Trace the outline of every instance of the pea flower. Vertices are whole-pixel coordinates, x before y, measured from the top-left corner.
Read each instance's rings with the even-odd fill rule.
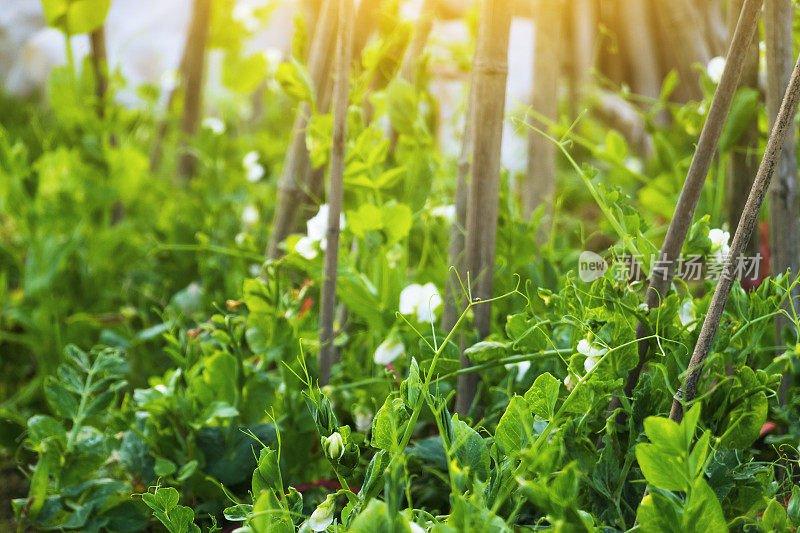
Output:
[[[329,527],[333,522],[335,507],[335,498],[333,494],[329,494],[324,502],[321,503],[310,516],[307,522],[311,529],[316,532],[323,531]]]
[[[224,122],[220,119],[216,117],[206,117],[202,123],[202,127],[209,130],[216,135],[222,134],[225,130],[225,126]]]
[[[393,338],[388,338],[379,345],[376,350],[373,358],[375,363],[381,365],[387,365],[394,361],[396,358],[405,353],[405,347],[401,341]]]
[[[565,387],[571,392],[574,388],[577,383],[578,379],[572,372],[569,372],[567,376],[565,377],[564,382]]]
[[[447,223],[453,224],[456,218],[456,207],[453,203],[449,205],[444,205],[435,207],[430,210],[430,214],[435,217],[439,217],[444,219]]]
[[[509,370],[515,367],[519,370],[518,371],[516,377],[516,382],[521,382],[531,365],[531,361],[522,361],[515,363],[510,363],[505,365],[505,369]]]
[[[366,433],[369,429],[371,425],[373,418],[373,413],[369,410],[363,406],[359,406],[354,409],[353,414],[355,424],[357,429],[362,433]]]
[[[327,458],[333,461],[339,460],[344,453],[345,448],[341,434],[337,431],[328,437],[322,439],[322,447]]]
[[[712,242],[711,249],[712,257],[717,263],[721,263],[725,261],[730,251],[729,242],[730,236],[729,232],[717,228],[709,230],[709,238]]]
[[[577,348],[578,352],[586,356],[586,359],[584,363],[584,367],[587,373],[591,371],[599,362],[602,357],[606,354],[608,350],[602,347],[598,347],[590,343],[588,339],[582,339],[578,344]]]
[[[326,236],[329,212],[329,206],[322,203],[317,214],[307,221],[307,235],[301,238],[295,245],[294,250],[307,259],[313,259],[318,254],[314,245],[318,245],[321,250],[325,250],[326,246]],[[340,213],[340,230],[345,228],[345,220],[344,215]]]
[[[689,332],[693,331],[696,327],[696,315],[693,302],[691,298],[686,298],[678,311],[678,315],[682,325],[686,327]]]
[[[245,207],[242,213],[242,220],[245,225],[249,226],[255,224],[259,219],[259,215],[258,211],[256,207],[252,205],[247,205],[249,206]]]
[[[718,84],[720,82],[726,63],[725,57],[718,56],[713,58],[708,62],[706,70],[709,76],[713,82]]]
[[[419,322],[426,322],[433,323],[435,319],[435,311],[442,303],[442,299],[433,283],[428,283],[424,285],[414,284],[405,287],[400,295],[399,310],[401,314],[415,314]]]
[[[251,182],[258,182],[264,175],[265,171],[263,166],[258,163],[259,155],[257,151],[250,151],[243,157],[243,168],[245,168],[247,180]]]

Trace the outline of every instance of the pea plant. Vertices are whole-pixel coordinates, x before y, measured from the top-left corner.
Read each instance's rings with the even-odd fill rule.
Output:
[[[800,63],[792,50],[798,27],[790,0],[720,2],[430,1],[380,0],[295,2],[228,0],[195,0],[186,5],[186,32],[174,83],[132,86],[117,63],[117,0],[44,0],[41,20],[64,41],[65,61],[52,68],[39,96],[21,99],[0,89],[0,489],[0,531],[173,532],[177,533],[526,531],[645,532],[797,531],[800,527],[800,395],[796,395],[800,353],[800,229],[795,122],[800,91]],[[532,95],[518,98],[520,33],[532,28]],[[263,36],[276,37],[293,29],[283,48],[263,49]]]

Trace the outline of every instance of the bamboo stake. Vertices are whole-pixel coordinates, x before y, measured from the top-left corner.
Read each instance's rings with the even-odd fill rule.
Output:
[[[103,118],[105,111],[106,99],[106,95],[108,88],[108,67],[105,35],[104,26],[102,25],[90,34],[90,54],[95,83],[95,93],[97,100],[97,112],[99,117]]]
[[[732,147],[728,167],[728,178],[726,182],[727,192],[728,228],[735,228],[741,217],[746,199],[740,192],[750,189],[759,165],[759,156],[758,152],[759,138],[757,119],[755,118],[747,125],[736,145]],[[758,89],[759,44],[758,35],[754,35],[750,43],[740,81],[739,87]],[[729,0],[731,34],[736,23],[735,14],[739,12],[743,5],[743,0]],[[746,255],[753,256],[759,251],[757,229],[748,240]],[[759,277],[756,271],[754,279],[739,280],[743,283],[751,285]],[[780,89],[782,97],[783,88]]]
[[[675,263],[679,256],[690,227],[712,160],[716,152],[718,141],[742,71],[748,47],[756,31],[762,0],[746,0],[730,46],[726,63],[698,142],[691,164],[657,261],[651,270],[651,278],[646,294],[646,303],[649,309],[657,309],[668,292],[674,272]],[[640,322],[636,329],[639,361],[636,367],[629,372],[624,391],[625,396],[629,396],[637,384],[646,361],[649,345],[648,326]],[[613,411],[621,406],[620,396],[614,396],[608,410]]]
[[[184,105],[181,129],[184,136],[184,149],[179,159],[178,166],[178,175],[182,178],[188,178],[194,173],[196,162],[194,155],[188,152],[186,142],[188,138],[195,135],[200,120],[202,97],[202,88],[206,50],[210,26],[211,8],[211,0],[194,0],[192,21],[187,42],[187,50],[184,57],[187,61],[184,65]]]
[[[339,31],[337,47],[336,76],[334,87],[333,131],[330,164],[330,185],[328,199],[328,226],[326,234],[327,242],[325,254],[320,316],[320,349],[318,357],[320,370],[320,386],[329,384],[332,364],[335,356],[334,335],[334,320],[336,304],[336,286],[338,271],[338,257],[340,225],[343,197],[343,180],[346,142],[349,87],[349,75],[352,53],[353,34],[352,29],[354,8],[352,0],[339,0]]]
[[[535,24],[533,77],[531,105],[533,110],[556,122],[558,115],[558,81],[560,70],[561,26],[563,3],[559,0],[536,0],[533,16]],[[556,145],[532,129],[528,136],[527,173],[522,189],[523,216],[528,220],[540,204],[550,205],[555,194],[556,182]],[[541,130],[547,128],[538,121],[534,121],[534,125]],[[540,236],[547,232],[540,231]]]
[[[651,98],[659,98],[661,86],[660,65],[655,38],[655,33],[651,20],[651,12],[648,0],[623,0],[621,8],[622,21],[621,26],[621,31],[624,48],[630,67],[629,69],[633,91]]]
[[[456,216],[450,231],[450,241],[448,251],[448,266],[455,268],[455,272],[449,272],[445,289],[444,308],[441,322],[441,326],[444,331],[450,331],[454,326],[458,317],[462,313],[461,296],[461,286],[459,282],[459,274],[463,274],[464,262],[464,254],[465,232],[467,216],[468,187],[467,180],[470,170],[470,154],[472,150],[473,124],[471,118],[472,104],[469,96],[465,121],[465,129],[460,153],[457,163],[456,190],[455,196]]]
[[[290,234],[294,227],[298,208],[301,204],[303,195],[302,186],[311,165],[305,142],[305,130],[311,110],[307,103],[303,103],[298,106],[292,131],[292,137],[287,152],[278,186],[278,198],[266,255],[270,259],[277,259],[280,255],[279,244]],[[325,86],[325,71],[329,63],[328,53],[335,38],[337,13],[337,4],[335,0],[324,0],[314,32],[308,58],[308,73],[314,88],[317,102],[324,97]]]
[[[491,298],[493,290],[494,262],[499,197],[500,167],[500,158],[508,65],[507,59],[512,6],[503,0],[482,0],[479,17],[479,31],[473,66],[472,85],[472,99],[473,111],[471,117],[475,125],[472,151],[473,159],[469,187],[467,210],[467,230],[465,246],[465,263],[471,279],[472,296],[484,299]],[[466,415],[473,402],[477,389],[477,374],[459,375],[455,412]],[[488,336],[490,328],[491,305],[487,303],[476,308],[474,314],[474,325],[481,337]],[[462,354],[462,366],[471,366],[469,359]]]
[[[684,403],[688,406],[696,397],[699,380],[703,370],[703,366],[709,352],[724,311],[734,280],[734,274],[737,264],[746,248],[748,238],[755,226],[772,177],[778,166],[787,133],[793,126],[800,96],[800,56],[798,56],[775,123],[767,142],[766,150],[745,206],[742,217],[736,230],[726,262],[712,299],[687,370],[687,375],[684,383],[674,396],[670,418],[678,423],[682,420]]]
[[[771,272],[777,274],[790,270],[792,276],[797,276],[800,271],[800,206],[798,200],[797,158],[795,150],[795,132],[793,127],[787,131],[778,169],[770,187],[769,198],[769,224]],[[764,24],[766,47],[767,77],[766,99],[770,128],[773,128],[779,109],[781,97],[791,75],[793,11],[791,0],[771,0],[765,5]],[[783,405],[792,381],[790,373],[783,376],[778,395],[779,403]],[[779,315],[776,319],[776,344],[781,345],[781,332],[792,323],[785,317]],[[796,287],[791,296],[796,302],[800,292]]]

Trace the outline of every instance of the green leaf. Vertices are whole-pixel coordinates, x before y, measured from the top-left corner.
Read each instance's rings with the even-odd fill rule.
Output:
[[[278,462],[277,452],[269,448],[261,448],[257,467],[253,473],[252,480],[252,488],[253,494],[257,496],[264,490],[270,490],[282,492],[280,469]]]
[[[749,87],[740,87],[735,94],[719,140],[719,152],[725,152],[731,149],[737,142],[748,128],[753,124],[758,112],[758,108],[759,90]]]
[[[533,432],[533,415],[529,403],[525,398],[518,396],[514,396],[509,403],[497,426],[495,433],[495,443],[502,452],[508,455],[516,455],[524,449],[528,442]]]
[[[372,204],[363,203],[359,206],[357,210],[352,211],[348,211],[347,216],[349,227],[353,234],[363,239],[368,231],[374,231],[383,229],[384,225],[383,218],[383,213],[380,208]]]
[[[800,523],[800,486],[794,485],[792,488],[792,494],[787,506],[787,515],[792,524],[797,527]]]
[[[308,103],[313,105],[314,101],[314,96],[313,85],[306,70],[301,64],[296,61],[291,61],[293,62],[280,64],[276,69],[275,78],[286,94],[299,101]]]
[[[387,111],[391,124],[398,133],[410,135],[414,133],[414,129],[418,112],[417,94],[413,86],[408,82],[400,78],[394,78],[389,84],[386,90],[386,99]]]
[[[776,532],[787,531],[787,513],[778,501],[774,498],[769,501],[769,503],[762,516],[762,523],[765,531]]]
[[[110,4],[110,0],[42,0],[44,12],[47,23],[69,35],[91,33],[102,25],[106,17]]]
[[[704,533],[728,530],[727,525],[720,502],[711,488],[705,480],[703,476],[699,476],[692,485],[690,495],[684,513],[681,531]]]
[[[506,322],[506,334],[513,342],[513,348],[524,352],[533,353],[543,350],[548,346],[548,342],[546,333],[543,329],[541,323],[534,318],[528,318],[525,313],[521,313],[508,316]]]
[[[684,442],[684,434],[679,424],[667,418],[651,416],[645,419],[644,424],[645,433],[652,443],[665,453],[671,453],[677,456],[684,454],[687,451],[688,443]]]
[[[388,396],[384,404],[375,416],[373,423],[372,445],[386,451],[393,451],[397,446],[402,436],[410,416],[402,399],[394,396]]]
[[[174,462],[162,457],[157,457],[155,460],[155,464],[154,471],[156,475],[161,476],[169,476],[176,472],[177,468]]]
[[[45,396],[50,406],[58,416],[67,419],[72,420],[76,418],[78,411],[78,400],[59,382],[50,375],[45,382],[44,388]]]
[[[452,440],[450,444],[450,454],[454,456],[458,464],[462,468],[468,468],[471,474],[477,476],[478,480],[485,481],[489,477],[489,451],[484,441],[477,432],[464,422],[458,419],[458,415],[453,415],[453,433]]]
[[[635,452],[637,460],[644,476],[649,483],[659,488],[676,491],[681,490],[687,490],[690,485],[690,481],[686,476],[686,467],[674,456],[659,449],[655,444],[641,443],[636,446]]]
[[[465,350],[464,353],[472,363],[482,363],[500,359],[505,356],[506,353],[507,343],[492,341],[482,341],[473,345]]]
[[[554,377],[549,373],[545,372],[537,377],[530,389],[525,393],[524,397],[529,403],[534,414],[546,420],[551,420],[555,413],[555,406],[558,398],[560,386],[559,380]]]
[[[388,240],[388,244],[392,244],[398,242],[407,237],[411,229],[413,220],[411,208],[405,204],[398,204],[390,203],[382,206],[382,216],[383,228]]]
[[[763,387],[751,368],[745,366],[737,371],[737,383],[731,390],[731,397],[738,400],[725,418],[725,429],[721,441],[721,446],[740,449],[746,449],[759,437],[761,429],[768,416],[768,400],[764,391],[759,389]]]

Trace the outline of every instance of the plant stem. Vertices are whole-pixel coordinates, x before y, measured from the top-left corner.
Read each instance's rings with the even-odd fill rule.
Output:
[[[748,238],[755,225],[772,177],[778,165],[780,155],[783,149],[785,136],[792,126],[800,97],[800,57],[798,57],[782,102],[780,110],[767,142],[766,150],[747,200],[719,281],[716,288],[687,370],[688,374],[683,385],[675,394],[670,415],[671,420],[681,422],[683,415],[683,405],[691,402],[695,397],[704,362],[710,350],[732,287],[737,266],[746,247]]]
[[[343,180],[347,134],[347,124],[349,89],[349,75],[352,51],[352,42],[353,0],[339,0],[339,31],[337,47],[337,71],[334,88],[333,132],[330,163],[330,177],[328,201],[329,208],[328,215],[327,242],[325,254],[320,316],[320,350],[318,356],[320,371],[320,382],[322,386],[329,384],[332,365],[335,357],[334,334],[334,322],[336,303],[336,285],[338,273],[338,261],[340,225],[343,197]]]

